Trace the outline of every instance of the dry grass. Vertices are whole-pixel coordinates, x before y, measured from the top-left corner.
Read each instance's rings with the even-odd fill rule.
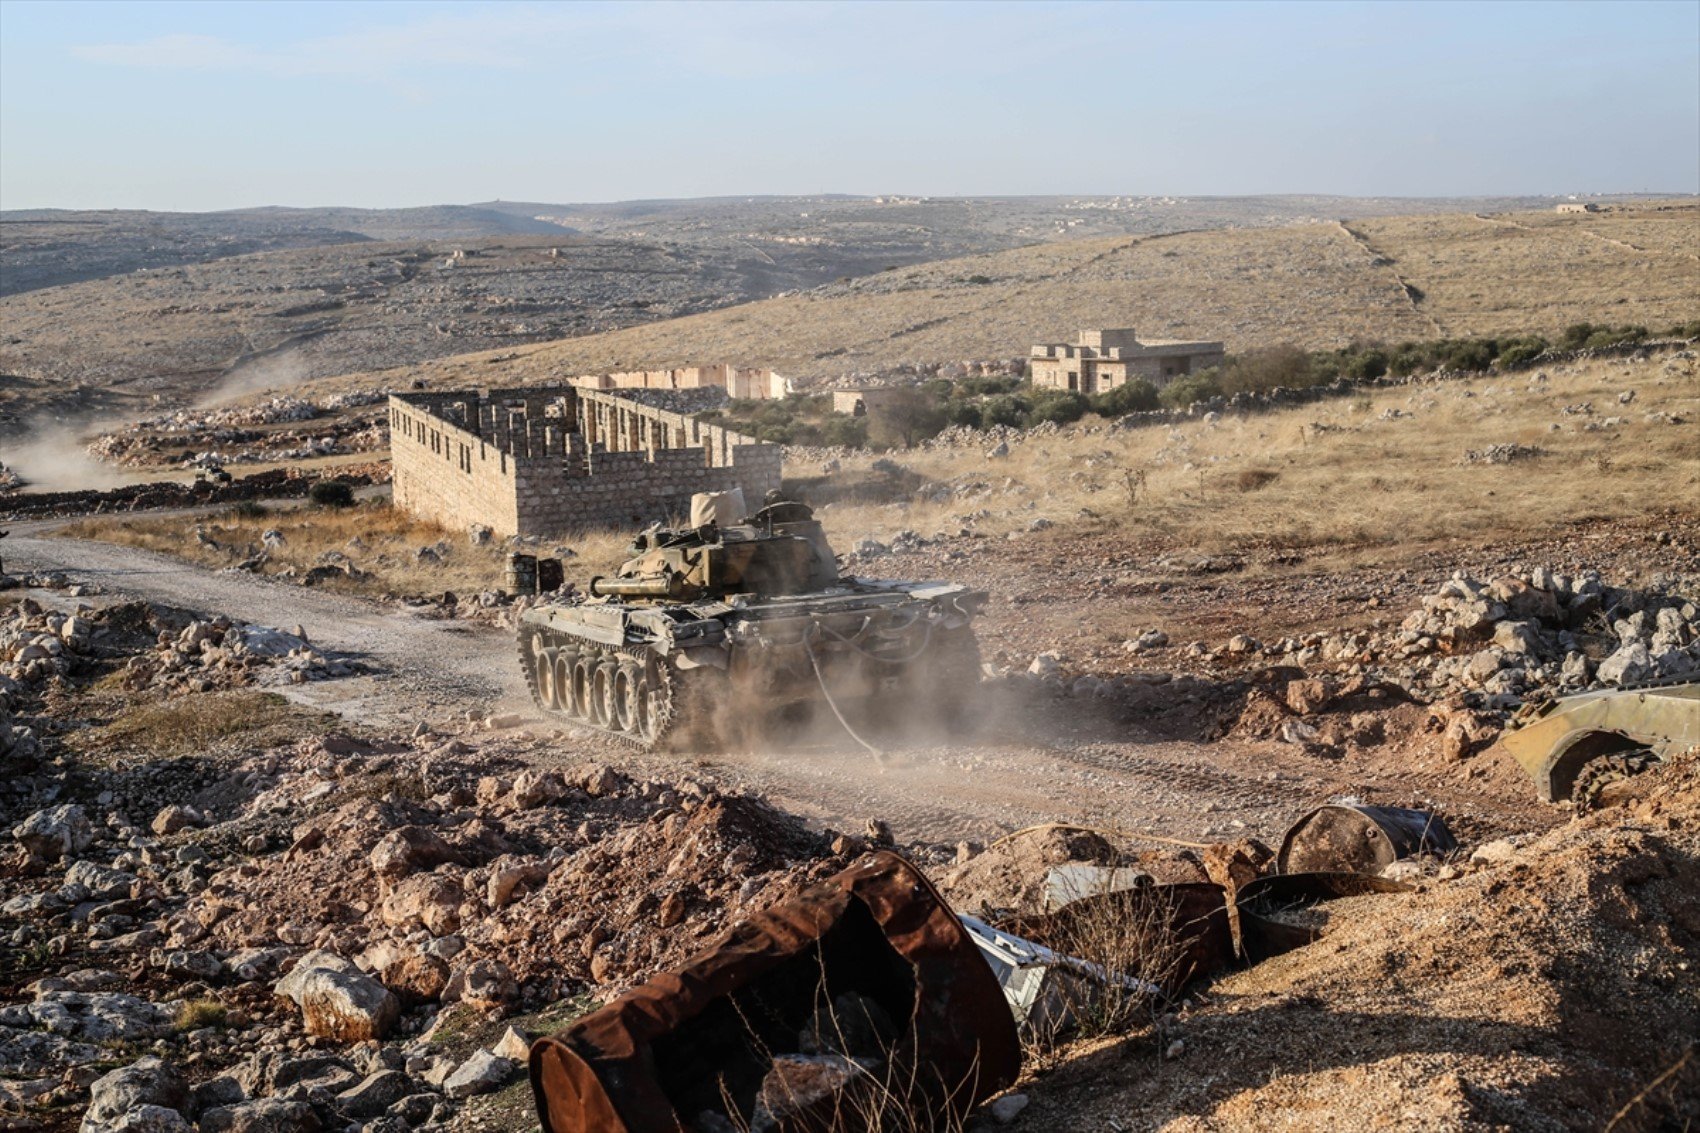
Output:
[[[188,1032],[209,1027],[222,1027],[226,1022],[228,1010],[225,1004],[218,1000],[210,997],[187,1000],[183,1003],[174,1022],[175,1029],[179,1032]]]
[[[81,520],[59,529],[58,534],[145,548],[217,568],[230,567],[265,550],[262,534],[275,530],[283,536],[283,545],[271,550],[260,571],[269,575],[292,569],[298,575],[328,563],[350,563],[362,576],[321,583],[327,589],[362,595],[476,593],[503,585],[507,549],[498,542],[475,547],[467,535],[415,517],[379,499],[338,510],[302,506],[276,509],[241,507],[203,517],[161,516],[108,516]],[[624,559],[630,535],[623,532],[563,533],[559,543],[548,541],[533,550],[548,555],[558,544],[572,548],[577,556],[568,562],[569,578],[607,572]],[[419,558],[417,551],[425,547],[446,547],[442,562]],[[196,527],[211,541],[210,545],[194,537]]]
[[[809,292],[617,331],[508,350],[453,356],[408,369],[327,380],[323,388],[364,388],[423,376],[440,385],[554,380],[561,375],[728,360],[772,367],[794,376],[833,375],[915,359],[991,358],[1024,355],[1032,343],[1071,336],[1078,326],[1135,326],[1149,336],[1221,338],[1234,350],[1286,342],[1309,348],[1338,347],[1355,340],[1422,340],[1456,334],[1555,332],[1576,321],[1665,326],[1693,318],[1700,277],[1697,204],[1643,204],[1595,217],[1518,212],[1484,219],[1468,214],[1293,225],[1275,229],[1230,229],[1040,245],[886,272]],[[1415,284],[1425,297],[1414,303],[1404,284]]]
[[[893,505],[832,505],[820,511],[834,544],[843,550],[866,536],[886,541],[905,528],[927,536],[971,522],[975,531],[997,538],[1046,519],[1062,531],[1131,524],[1140,533],[1201,554],[1265,547],[1378,551],[1450,537],[1481,539],[1554,530],[1586,517],[1645,516],[1700,500],[1700,371],[1694,359],[1664,354],[1643,360],[1605,360],[1554,367],[1544,383],[1529,374],[1407,386],[1255,416],[1115,432],[1090,418],[1058,434],[1013,444],[1009,458],[990,461],[979,447],[894,453],[899,462],[938,484],[983,485],[985,490],[940,502],[924,499]],[[1462,464],[1464,453],[1502,443],[1536,446],[1544,455],[1508,464]],[[844,461],[844,476],[862,472],[877,458],[870,454]],[[1591,402],[1594,416],[1564,415],[1563,407]],[[1616,427],[1585,432],[1584,424],[1621,416]],[[1128,472],[1145,475],[1131,507]],[[1679,416],[1683,424],[1647,419],[1653,412]],[[1617,402],[1624,391],[1636,391],[1631,405]]]
[[[237,736],[256,743],[269,731],[298,729],[301,711],[276,694],[247,688],[180,697],[126,708],[109,723],[81,734],[76,745],[88,751],[143,751],[153,759],[201,753],[220,742]]]

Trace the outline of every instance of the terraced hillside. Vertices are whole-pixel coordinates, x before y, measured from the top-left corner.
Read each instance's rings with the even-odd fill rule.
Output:
[[[1232,349],[1286,342],[1320,349],[1359,340],[1399,341],[1500,332],[1554,332],[1580,320],[1660,327],[1695,318],[1700,287],[1700,205],[1669,201],[1580,216],[1538,212],[1407,217],[1055,243],[903,268],[811,291],[630,329],[490,354],[443,358],[418,369],[418,374],[443,383],[485,378],[492,363],[502,364],[504,380],[539,380],[559,374],[684,364],[709,359],[773,366],[796,376],[830,376],[912,360],[1007,357],[1085,326],[1134,326],[1147,336],[1224,338]],[[372,375],[358,375],[349,384],[371,384]]]

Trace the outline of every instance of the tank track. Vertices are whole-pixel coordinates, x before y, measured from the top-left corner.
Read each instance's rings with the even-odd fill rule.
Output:
[[[1654,753],[1647,749],[1636,749],[1598,757],[1588,762],[1578,773],[1574,783],[1571,796],[1579,810],[1590,811],[1600,808],[1606,802],[1604,797],[1614,784],[1623,783],[1653,766],[1658,760]]]
[[[669,750],[689,740],[710,723],[707,700],[700,680],[684,680],[666,663],[640,647],[614,647],[553,628],[526,627],[518,636],[519,661],[535,705],[548,715],[597,732],[646,751]],[[539,658],[550,657],[550,678],[544,678]]]

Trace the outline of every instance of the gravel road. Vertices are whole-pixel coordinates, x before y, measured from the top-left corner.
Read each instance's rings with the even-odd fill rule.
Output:
[[[17,526],[2,546],[8,570],[61,570],[112,595],[139,598],[286,628],[301,625],[319,649],[358,658],[371,675],[288,688],[288,696],[368,724],[409,730],[421,720],[443,729],[465,723],[467,713],[520,712],[541,744],[532,746],[538,763],[568,765],[599,758],[633,773],[677,776],[682,768],[729,787],[761,791],[781,807],[836,829],[859,830],[869,817],[886,820],[900,839],[982,839],[1035,822],[1070,821],[1182,839],[1254,836],[1273,841],[1296,815],[1337,795],[1420,791],[1432,797],[1454,796],[1492,827],[1504,819],[1464,783],[1408,775],[1395,765],[1346,767],[1306,756],[1292,745],[1226,740],[1205,744],[1161,739],[1095,702],[1054,698],[1008,683],[992,686],[974,735],[894,744],[878,759],[841,736],[826,734],[774,751],[653,756],[536,714],[523,687],[508,632],[418,616],[409,611],[235,572],[215,572],[154,553],[102,543],[45,537],[45,525]]]

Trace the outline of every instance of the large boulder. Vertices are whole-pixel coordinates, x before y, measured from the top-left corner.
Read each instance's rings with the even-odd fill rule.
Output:
[[[400,1013],[400,1005],[395,995],[378,982],[360,971],[348,960],[329,952],[314,952],[303,958],[274,988],[278,996],[290,999],[301,1008],[305,1027],[309,1033],[342,1042],[359,1042],[380,1039],[393,1027]]]
[[[410,825],[392,830],[379,841],[369,855],[369,862],[382,882],[394,884],[413,874],[429,871],[439,865],[460,860],[456,852],[435,833],[426,827]]]
[[[81,1133],[111,1133],[130,1112],[147,1107],[157,1107],[174,1113],[187,1100],[188,1090],[183,1079],[171,1065],[156,1057],[147,1057],[100,1077],[90,1086],[90,1101],[80,1128]]]
[[[407,877],[398,883],[382,903],[380,914],[386,926],[405,928],[422,926],[435,936],[449,935],[459,929],[459,910],[464,894],[461,884],[455,879],[441,874],[421,874]]]
[[[322,1125],[313,1107],[305,1101],[268,1098],[244,1102],[236,1105],[211,1109],[201,1116],[200,1133],[318,1133]]]
[[[79,854],[93,842],[94,830],[82,806],[67,804],[36,812],[12,829],[13,838],[33,857],[47,862],[53,862]]]
[[[518,1064],[486,1050],[479,1050],[444,1080],[443,1091],[448,1097],[457,1099],[494,1091],[501,1088],[516,1071]]]
[[[1606,684],[1627,684],[1649,679],[1656,674],[1653,658],[1646,647],[1637,641],[1623,646],[1600,663],[1596,672],[1597,681]]]
[[[152,1104],[137,1107],[125,1113],[113,1124],[103,1127],[106,1133],[194,1133],[194,1129],[177,1110]]]

